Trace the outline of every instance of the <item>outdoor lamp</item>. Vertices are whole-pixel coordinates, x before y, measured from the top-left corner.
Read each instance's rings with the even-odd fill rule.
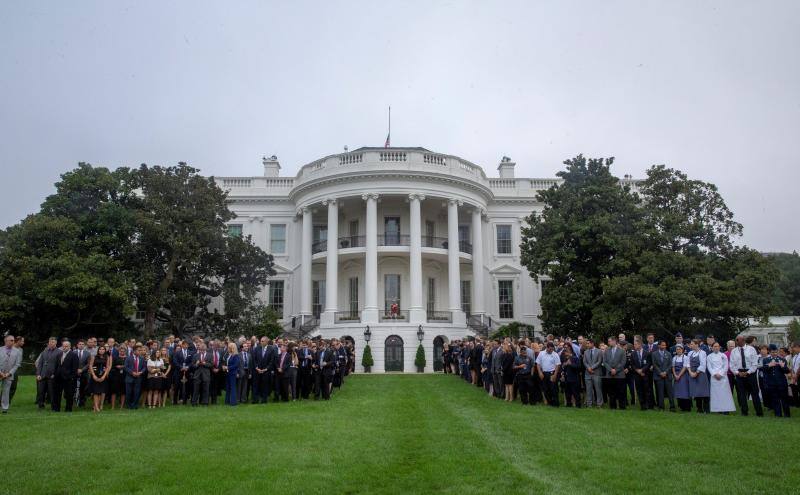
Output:
[[[369,325],[367,325],[365,330],[364,333],[364,338],[366,342],[369,342],[371,337],[371,333]]]
[[[420,324],[418,328],[417,336],[420,343],[421,342],[422,342],[424,338],[424,333],[422,325]]]

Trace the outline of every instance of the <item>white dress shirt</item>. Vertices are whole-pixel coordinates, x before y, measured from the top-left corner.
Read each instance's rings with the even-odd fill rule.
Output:
[[[555,352],[549,353],[544,351],[539,353],[538,357],[536,359],[536,363],[540,368],[542,372],[553,372],[557,366],[561,365],[561,360],[559,355]]]
[[[730,369],[734,374],[738,374],[740,369],[747,369],[749,374],[755,373],[758,367],[758,354],[754,347],[746,344],[743,348],[746,363],[743,365],[741,357],[741,348],[737,346],[731,352],[729,363]]]

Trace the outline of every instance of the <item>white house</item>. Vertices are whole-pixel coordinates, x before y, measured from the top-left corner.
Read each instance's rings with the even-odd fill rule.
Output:
[[[460,157],[432,152],[423,148],[364,148],[328,156],[302,166],[294,177],[282,177],[277,157],[263,159],[264,176],[216,178],[221,187],[229,191],[230,207],[238,217],[229,223],[229,233],[252,236],[253,242],[274,256],[277,274],[263,293],[268,303],[280,312],[288,329],[293,324],[299,334],[328,338],[347,336],[353,339],[359,356],[368,334],[375,361],[374,371],[412,371],[419,336],[426,351],[427,371],[433,368],[434,355],[445,341],[488,331],[510,321],[521,321],[539,329],[541,283],[535,283],[520,262],[520,227],[526,217],[543,206],[535,200],[537,192],[558,183],[559,179],[514,178],[515,163],[505,156],[498,166],[499,177],[489,178],[481,167]]]

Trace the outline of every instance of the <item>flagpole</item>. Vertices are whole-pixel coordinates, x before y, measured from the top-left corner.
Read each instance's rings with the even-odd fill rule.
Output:
[[[388,131],[389,140],[389,144],[392,144],[390,143],[391,127],[391,106],[389,106],[389,111],[388,116],[389,120],[388,121],[389,126]]]

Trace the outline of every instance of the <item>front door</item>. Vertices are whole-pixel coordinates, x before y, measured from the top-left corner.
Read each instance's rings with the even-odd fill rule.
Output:
[[[385,371],[389,372],[392,371],[396,371],[403,372],[403,342],[401,338],[395,335],[392,335],[386,339],[385,346]]]

